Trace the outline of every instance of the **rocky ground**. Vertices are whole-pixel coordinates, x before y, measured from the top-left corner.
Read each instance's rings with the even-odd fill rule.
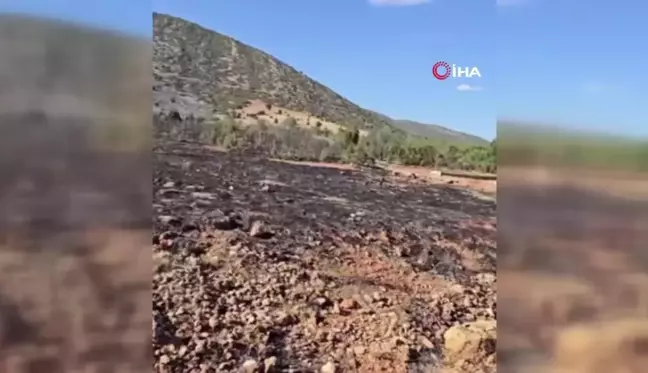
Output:
[[[498,371],[504,373],[602,373],[645,372],[648,365],[648,253],[645,242],[648,238],[648,201],[630,192],[638,186],[647,186],[644,174],[619,186],[619,179],[600,174],[593,184],[579,169],[566,175],[554,170],[552,177],[530,183],[524,180],[524,173],[507,169],[499,171],[498,226],[498,288],[499,306],[503,311],[498,316]]]
[[[153,282],[153,342],[156,372],[439,372],[494,372],[496,299],[495,288],[495,202],[476,198],[471,192],[449,185],[431,185],[420,179],[404,178],[378,170],[355,171],[275,162],[250,154],[227,152],[181,143],[157,144],[154,156],[154,219],[153,248],[156,266]]]

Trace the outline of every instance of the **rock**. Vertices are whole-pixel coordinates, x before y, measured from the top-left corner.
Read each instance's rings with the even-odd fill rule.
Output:
[[[167,198],[173,198],[178,197],[181,193],[181,191],[176,189],[170,188],[166,189],[163,189],[158,192],[159,194],[160,195]]]
[[[212,200],[216,198],[214,194],[206,192],[194,192],[192,193],[191,194],[192,198],[196,199],[205,200]]]
[[[219,230],[233,230],[241,227],[241,224],[232,217],[228,216],[222,217],[214,217],[209,219],[209,225],[213,228]]]
[[[363,346],[357,346],[353,348],[353,351],[356,356],[361,356],[365,354],[366,350],[367,349]]]
[[[379,240],[385,243],[390,243],[391,241],[391,239],[387,231],[383,230],[381,230],[377,237],[378,239]]]
[[[270,238],[274,235],[263,222],[257,220],[252,223],[250,229],[249,234],[253,237],[265,239]]]
[[[196,224],[192,223],[187,223],[182,226],[181,230],[183,233],[187,233],[195,231],[200,231],[200,227]]]
[[[314,301],[314,302],[317,306],[321,308],[325,308],[329,306],[331,304],[329,299],[325,297],[317,297]]]
[[[458,207],[482,202],[455,203],[455,191],[414,187],[407,184],[376,186],[377,178],[366,170],[338,175],[338,171],[270,162],[264,157],[231,151],[222,153],[197,145],[182,142],[174,152],[196,156],[173,155],[172,164],[163,160],[155,179],[153,253],[159,265],[153,275],[153,347],[156,371],[199,373],[222,372],[373,372],[442,372],[444,332],[451,326],[486,318],[494,319],[497,305],[494,263],[485,263],[478,276],[463,268],[455,255],[445,255],[446,244],[475,246],[475,250],[488,250],[494,260],[495,237],[482,236],[481,231],[465,232],[454,225],[472,210]],[[472,340],[462,334],[464,340],[453,350],[457,329],[446,333],[449,359],[463,351],[468,359],[478,360],[479,354],[468,353]],[[493,373],[470,361],[461,368],[447,371],[454,373]],[[254,181],[267,177],[290,181],[290,186],[269,183],[269,190]],[[416,208],[424,201],[431,201],[441,209],[434,215]],[[416,268],[420,250],[429,250],[429,268]],[[194,160],[191,172],[183,172],[176,157]],[[431,269],[438,262],[448,267],[445,272]],[[404,303],[404,288],[416,301]],[[160,190],[178,189],[167,192],[175,198],[161,196]],[[178,226],[170,225],[176,217],[182,220]],[[401,258],[393,254],[402,247]],[[463,287],[453,282],[460,277]],[[174,184],[161,188],[170,179]],[[475,235],[479,242],[468,242]],[[475,213],[483,209],[475,204]],[[353,222],[345,221],[352,214]]]
[[[579,325],[565,328],[558,333],[554,349],[553,372],[586,373],[614,373],[647,371],[648,363],[648,323],[645,318],[619,318],[621,319]]]
[[[321,368],[320,372],[323,373],[337,373],[336,366],[333,362],[329,362],[324,365]]]
[[[196,342],[196,346],[194,348],[194,352],[198,354],[199,354],[205,351],[205,341],[200,339],[199,338]]]
[[[265,359],[264,362],[264,372],[266,373],[270,373],[274,371],[276,367],[277,362],[277,358],[275,356],[271,356],[271,357]]]
[[[212,206],[213,202],[214,201],[209,200],[205,200],[197,199],[199,200],[195,200],[194,203],[195,206],[200,208],[204,208]]]
[[[289,314],[282,311],[277,314],[277,320],[278,324],[285,327],[288,326],[295,324],[298,320],[296,317],[290,314]]]
[[[424,347],[428,349],[434,349],[434,344],[426,337],[421,335],[418,339],[419,343]]]
[[[358,302],[354,299],[350,298],[346,298],[340,302],[340,308],[344,310],[351,310],[359,308],[359,306]]]
[[[258,371],[259,365],[255,360],[249,359],[244,362],[242,366],[242,371],[245,373],[255,373]]]
[[[162,224],[174,226],[180,226],[182,222],[182,219],[174,216],[168,215],[163,215],[158,217],[158,219]]]
[[[444,353],[447,365],[452,366],[460,366],[466,362],[470,362],[474,363],[485,362],[494,356],[496,349],[496,320],[480,320],[450,327],[444,334]]]

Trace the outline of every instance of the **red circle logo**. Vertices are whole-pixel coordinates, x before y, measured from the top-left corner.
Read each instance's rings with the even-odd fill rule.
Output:
[[[443,61],[438,61],[438,62],[434,64],[432,68],[432,72],[435,78],[439,80],[444,80],[448,78],[451,74],[451,68],[449,64],[447,62]]]

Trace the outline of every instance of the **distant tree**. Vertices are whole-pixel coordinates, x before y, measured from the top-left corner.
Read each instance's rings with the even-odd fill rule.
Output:
[[[357,145],[359,141],[360,135],[359,137],[359,132],[358,128],[353,130],[349,132],[349,137],[350,143],[354,144],[352,145]]]
[[[258,124],[259,130],[263,131],[267,131],[269,127],[268,124],[268,122],[264,119],[259,119],[257,123]]]

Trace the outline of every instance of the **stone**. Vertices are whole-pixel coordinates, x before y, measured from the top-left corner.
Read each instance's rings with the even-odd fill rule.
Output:
[[[444,334],[444,354],[447,364],[451,366],[457,366],[469,361],[473,362],[486,360],[494,355],[496,351],[496,320],[479,320],[450,327]]]
[[[336,365],[332,362],[327,362],[326,364],[322,366],[320,372],[323,373],[335,373],[337,372]]]
[[[265,359],[264,362],[264,371],[265,373],[269,373],[273,372],[276,367],[277,363],[277,357],[273,356],[270,357]]]
[[[346,298],[340,302],[340,308],[346,310],[351,310],[359,308],[359,305],[357,301],[351,298]]]
[[[244,373],[255,373],[258,371],[259,365],[256,361],[257,360],[249,359],[244,362],[242,366],[242,369]]]
[[[250,229],[249,234],[253,237],[266,239],[271,237],[274,235],[263,222],[262,222],[258,220],[252,223]]]

